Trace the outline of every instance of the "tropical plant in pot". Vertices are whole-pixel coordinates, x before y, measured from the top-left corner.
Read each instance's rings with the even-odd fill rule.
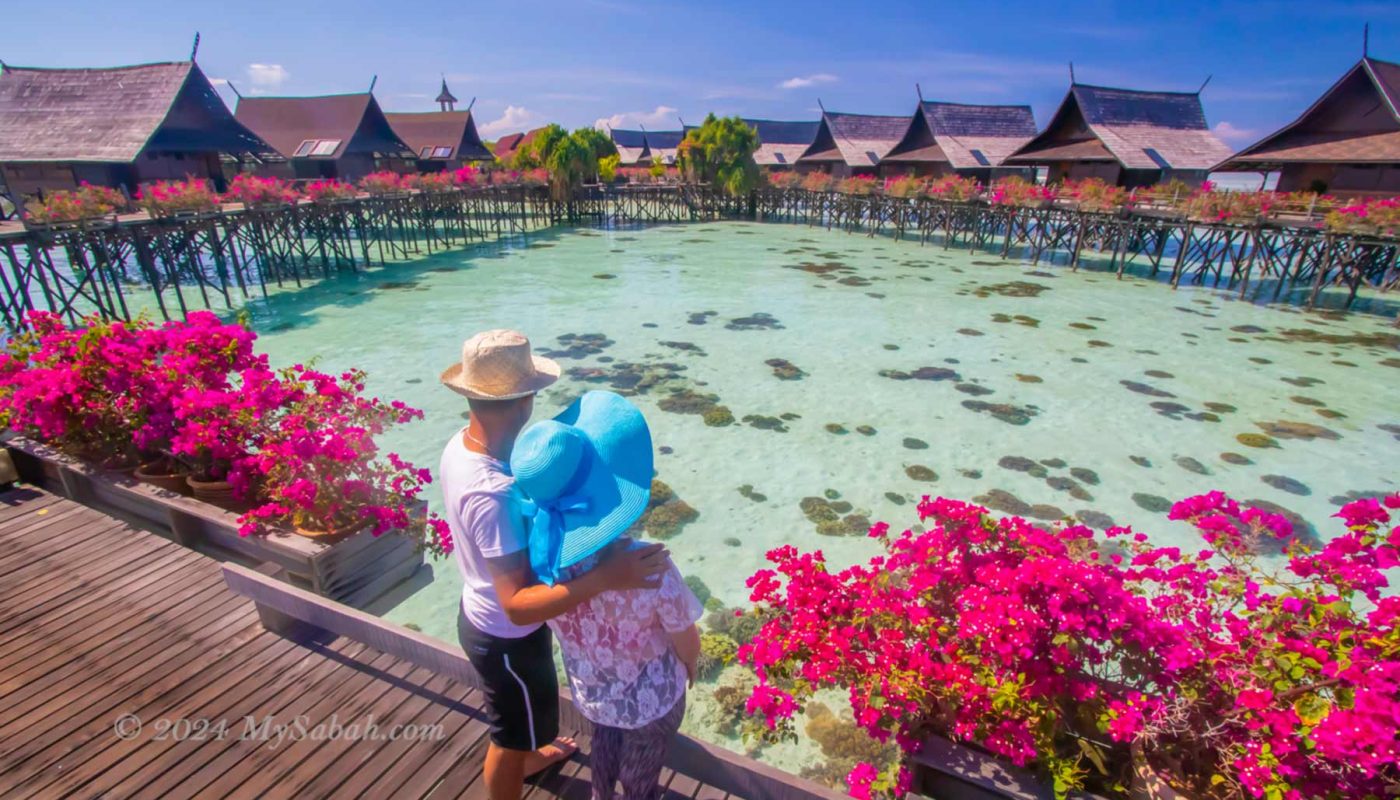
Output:
[[[429,514],[420,499],[422,488],[431,481],[429,472],[409,464],[394,453],[382,454],[374,439],[391,427],[423,418],[422,412],[397,401],[388,402],[365,395],[364,372],[351,369],[336,376],[298,365],[282,372],[279,411],[267,419],[259,436],[259,451],[254,460],[260,480],[260,504],[243,515],[241,533],[248,536],[280,523],[309,538],[339,537],[367,529],[375,536],[392,530],[411,536],[425,549],[439,556],[451,551],[451,536],[444,521]]]
[[[1016,517],[996,519],[982,507],[943,498],[920,503],[921,531],[893,535],[883,522],[870,529],[885,551],[865,564],[834,572],[819,553],[801,553],[789,545],[768,553],[776,569],[760,571],[748,581],[765,626],[737,655],[760,675],[747,708],[768,723],[763,737],[791,735],[794,716],[816,689],[845,688],[857,723],[880,742],[894,741],[912,755],[930,734],[967,741],[1047,777],[1059,798],[1080,787],[1122,797],[1137,780],[1150,777],[1196,798],[1392,797],[1400,788],[1400,598],[1384,597],[1385,571],[1400,565],[1400,528],[1385,530],[1400,495],[1351,503],[1340,510],[1349,530],[1316,552],[1299,543],[1286,519],[1212,493],[1178,502],[1170,515],[1193,525],[1206,543],[1200,550],[1153,546],[1142,533],[1112,527],[1102,540],[1084,525],[1039,527]],[[904,794],[914,777],[906,765],[862,763],[847,776],[854,797]],[[1279,540],[1290,541],[1285,565],[1276,571],[1257,552],[1277,553]]]

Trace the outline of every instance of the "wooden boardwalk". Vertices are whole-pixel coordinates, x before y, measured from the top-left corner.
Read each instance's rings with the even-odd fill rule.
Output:
[[[306,643],[266,631],[253,602],[229,590],[218,562],[158,536],[38,489],[19,488],[0,494],[0,798],[61,797],[187,797],[486,798],[481,772],[487,732],[473,689],[446,676],[348,639],[324,636]],[[290,725],[301,717],[308,728],[334,720],[342,726],[375,724],[381,734],[374,740],[293,735],[280,743],[248,735],[248,718]],[[529,800],[590,796],[586,741],[580,756],[539,776],[527,787]],[[730,796],[693,775],[665,771],[666,799],[722,800]],[[440,734],[390,740],[387,732],[401,725],[436,726]],[[161,725],[179,719],[208,721],[205,731]],[[140,731],[128,720],[123,714],[141,719]]]

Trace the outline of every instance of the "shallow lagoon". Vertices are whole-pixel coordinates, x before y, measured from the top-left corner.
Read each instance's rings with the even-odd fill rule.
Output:
[[[659,477],[700,514],[668,542],[682,571],[697,576],[727,605],[745,602],[744,578],[763,565],[763,552],[782,543],[822,549],[837,563],[866,557],[872,548],[860,535],[819,535],[863,532],[865,519],[911,526],[922,493],[974,498],[1006,510],[1048,518],[1074,513],[1094,525],[1131,524],[1164,543],[1190,544],[1188,530],[1165,519],[1166,503],[1210,488],[1272,503],[1329,533],[1339,495],[1395,490],[1400,456],[1400,334],[1387,317],[1259,306],[1210,289],[1170,289],[1159,281],[1007,262],[991,256],[786,225],[715,223],[627,230],[554,232],[445,254],[276,296],[251,307],[263,346],[278,364],[315,356],[321,368],[364,367],[375,391],[425,409],[428,418],[394,434],[387,444],[419,464],[436,468],[442,444],[464,424],[465,402],[436,383],[468,334],[489,327],[517,327],[562,364],[567,375],[535,405],[538,420],[590,387],[634,391],[653,428]],[[459,580],[446,560],[375,610],[451,642]],[[807,756],[798,749],[774,752],[777,761],[795,769]],[[694,712],[685,729],[715,738]]]

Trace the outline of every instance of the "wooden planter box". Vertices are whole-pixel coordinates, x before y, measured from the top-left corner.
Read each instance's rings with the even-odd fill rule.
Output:
[[[1038,780],[1033,774],[984,752],[938,736],[931,736],[926,740],[920,753],[912,758],[915,775],[913,789],[927,797],[954,800],[1052,800],[1054,793],[1052,788]],[[1106,800],[1096,794],[1075,792],[1068,795],[1073,800]]]
[[[218,507],[141,482],[128,475],[107,471],[20,436],[5,441],[22,479],[90,507],[142,522],[155,528],[168,530],[175,541],[197,551],[210,545],[239,554],[256,563],[272,563],[285,570],[291,584],[355,607],[363,607],[408,578],[425,562],[412,539],[389,533],[374,538],[367,529],[329,545],[285,531],[247,537],[238,534],[237,515]]]

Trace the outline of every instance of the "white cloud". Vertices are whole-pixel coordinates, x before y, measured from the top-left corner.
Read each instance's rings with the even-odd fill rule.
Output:
[[[598,129],[615,128],[635,128],[640,125],[653,128],[664,127],[680,127],[677,119],[678,109],[664,105],[658,105],[653,111],[649,112],[638,111],[617,113],[605,118],[600,118],[595,121],[594,127]]]
[[[270,64],[250,63],[246,69],[248,80],[251,85],[250,94],[256,95],[269,93],[282,85],[290,76],[288,71],[280,64]]]
[[[521,132],[533,126],[541,120],[540,115],[521,106],[508,105],[500,118],[490,121],[478,126],[478,131],[483,137],[490,138],[508,133]]]
[[[1254,129],[1243,129],[1236,126],[1227,121],[1221,121],[1214,126],[1213,132],[1222,140],[1231,143],[1248,143],[1254,141],[1258,136],[1258,131]]]
[[[224,78],[213,77],[209,79],[211,84],[216,87],[222,87],[228,85],[228,80]]]
[[[811,87],[820,84],[835,82],[838,78],[834,75],[823,73],[811,74],[813,75],[795,77],[785,80],[778,84],[778,88],[789,90]]]

